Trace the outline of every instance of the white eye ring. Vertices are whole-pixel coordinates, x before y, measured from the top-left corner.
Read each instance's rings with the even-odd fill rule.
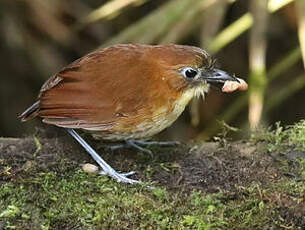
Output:
[[[200,71],[196,69],[191,67],[186,67],[182,69],[181,72],[185,78],[190,79],[198,79],[200,75],[199,72]]]

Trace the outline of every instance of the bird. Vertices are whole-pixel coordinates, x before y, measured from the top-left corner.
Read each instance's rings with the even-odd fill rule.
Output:
[[[135,172],[121,173],[116,171],[102,159],[99,155],[75,130],[79,129],[88,132],[96,139],[101,141],[124,142],[128,145],[146,151],[139,145],[147,143],[145,141],[171,125],[180,115],[193,97],[205,96],[211,85],[222,86],[228,81],[239,84],[241,79],[216,68],[214,59],[205,51],[199,47],[173,44],[165,45],[123,44],[117,44],[90,53],[76,60],[49,78],[42,86],[36,102],[18,116],[22,122],[30,120],[36,117],[41,118],[43,123],[65,128],[85,149],[102,168],[102,174],[106,174],[120,182],[129,183],[141,183],[139,181],[128,177]]]

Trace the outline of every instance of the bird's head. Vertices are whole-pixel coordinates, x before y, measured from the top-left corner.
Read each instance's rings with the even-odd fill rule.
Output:
[[[158,57],[158,61],[166,70],[167,74],[165,74],[169,83],[178,90],[183,91],[192,91],[195,96],[203,95],[209,90],[210,84],[221,89],[226,81],[233,81],[240,82],[237,78],[221,70],[216,68],[215,64],[215,60],[205,51],[197,47],[190,46],[176,45],[168,45],[166,46],[155,46],[154,51]]]

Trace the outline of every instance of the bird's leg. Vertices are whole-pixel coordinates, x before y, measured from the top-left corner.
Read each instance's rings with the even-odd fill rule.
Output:
[[[152,152],[151,150],[144,148],[139,145],[135,143],[134,144],[134,140],[126,140],[125,143],[120,144],[116,144],[109,147],[109,149],[113,151],[124,148],[133,148],[145,153],[149,154],[152,158],[153,157]]]
[[[151,146],[155,145],[160,146],[166,146],[168,147],[178,145],[181,143],[177,141],[160,142],[156,141],[152,141],[134,140],[126,140],[124,144],[115,145],[110,147],[111,150],[115,150],[123,148],[128,148],[132,147],[142,152],[148,153],[152,158],[152,151],[141,146]]]
[[[73,129],[66,128],[67,132],[77,140],[85,149],[100,166],[101,167],[103,171],[100,174],[104,175],[105,174],[115,179],[119,182],[128,183],[132,184],[135,183],[140,183],[140,181],[135,180],[127,178],[126,176],[128,176],[134,174],[134,172],[124,173],[119,173],[117,172],[101,158],[91,146]]]
[[[152,145],[158,146],[162,146],[169,147],[178,145],[182,144],[178,141],[163,141],[165,142],[159,141],[161,142],[157,141],[150,141],[136,140],[132,140],[132,142],[138,145],[147,146],[154,146]]]

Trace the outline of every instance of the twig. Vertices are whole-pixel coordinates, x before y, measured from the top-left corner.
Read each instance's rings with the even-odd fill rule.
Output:
[[[263,108],[264,95],[267,82],[265,69],[266,71],[266,36],[268,16],[268,12],[267,8],[268,0],[252,0],[250,9],[253,16],[254,25],[251,30],[250,36],[249,47],[249,67],[250,71],[249,86],[249,122],[252,129],[256,128],[260,121]]]
[[[216,37],[211,43],[209,47],[209,49],[212,53],[216,53],[219,51],[228,44],[250,28],[253,24],[253,18],[251,14],[250,13],[246,13],[237,20],[220,32]],[[268,4],[268,12],[273,13],[292,2],[294,0],[270,0]]]
[[[301,50],[303,58],[303,63],[305,69],[305,13],[304,15],[305,9],[305,1],[303,0],[296,0],[295,6],[296,6],[297,15],[298,23],[298,33]]]

